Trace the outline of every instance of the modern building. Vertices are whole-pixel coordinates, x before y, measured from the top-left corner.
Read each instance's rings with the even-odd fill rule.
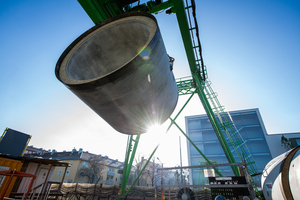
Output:
[[[271,152],[272,158],[274,158],[282,154],[291,148],[292,148],[296,147],[300,145],[300,132],[295,132],[297,133],[284,133],[268,134],[266,135],[266,139],[270,150]],[[289,148],[285,148],[282,144],[281,139],[282,141],[282,136],[288,140],[289,144],[288,146],[290,146]]]
[[[56,167],[53,173],[52,181],[68,183],[95,183],[94,181],[96,180],[95,176],[97,176],[101,179],[95,184],[114,185],[119,186],[121,183],[122,175],[120,170],[123,169],[124,163],[114,159],[112,159],[107,156],[103,156],[90,153],[81,149],[78,150],[74,149],[71,151],[56,152],[55,150],[50,151],[42,151],[39,155],[31,154],[24,155],[32,157],[38,156],[44,159],[55,160],[60,160],[70,164],[70,166],[66,169],[62,167]],[[96,164],[97,166],[96,172],[92,173],[91,170],[95,169]]]
[[[242,110],[229,112],[232,119],[242,139],[243,144],[248,148],[247,152],[252,155],[251,160],[256,162],[253,164],[257,173],[262,173],[265,166],[273,157],[269,147],[272,141],[266,141],[267,133],[258,109],[248,109],[246,110]],[[206,157],[213,163],[219,164],[228,163],[228,161],[212,126],[206,114],[205,115],[189,116],[185,117],[186,123],[186,132],[189,137]],[[205,160],[191,144],[187,141],[188,155],[188,161],[191,166],[207,164]],[[190,184],[204,184],[208,183],[208,178],[204,174],[204,170],[199,168],[190,170]],[[232,168],[228,166],[226,167],[218,167],[219,172],[224,176],[234,176]],[[260,188],[260,174],[254,177],[255,184]],[[241,162],[237,155],[233,152],[236,162]],[[229,144],[228,137],[225,136],[225,138]]]

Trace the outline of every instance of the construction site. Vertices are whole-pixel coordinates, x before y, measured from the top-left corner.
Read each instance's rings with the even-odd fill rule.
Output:
[[[300,199],[298,189],[300,185],[299,154],[298,138],[289,140],[289,150],[278,156],[271,155],[263,128],[259,130],[265,138],[260,140],[261,135],[255,135],[254,125],[248,129],[239,124],[238,117],[258,124],[263,127],[258,109],[248,110],[245,115],[237,112],[228,112],[220,102],[208,76],[210,72],[206,66],[199,32],[201,25],[197,22],[196,7],[199,2],[195,0],[151,0],[147,1],[127,0],[77,0],[79,4],[95,25],[83,33],[68,46],[59,57],[55,67],[55,76],[58,81],[73,93],[74,98],[78,98],[120,134],[128,135],[124,162],[118,171],[119,177],[114,179],[120,181],[119,185],[110,186],[103,184],[74,183],[71,178],[69,182],[50,180],[54,173],[54,167],[60,167],[59,176],[65,177],[73,163],[62,157],[54,159],[55,151],[41,152],[38,157],[23,156],[26,148],[17,156],[0,154],[0,174],[1,178],[0,199],[52,199],[71,200],[75,199],[98,200],[130,199],[153,200],[263,200]],[[149,157],[143,163],[133,178],[131,177],[140,140],[150,127],[168,123],[165,135],[174,126],[187,141],[189,164],[171,167],[164,167],[163,163],[157,166],[155,154],[160,145],[156,145]],[[190,73],[189,77],[174,77],[177,59],[168,54],[156,18],[157,14],[176,15],[182,41],[175,41],[183,44]],[[199,100],[199,105],[205,110],[205,116],[186,117],[186,127],[181,127],[177,122],[185,108],[196,95]],[[17,137],[18,132],[7,128],[2,135],[0,142],[1,153],[8,148],[2,146],[6,140]],[[163,174],[178,172],[178,180],[173,182]],[[81,151],[63,152],[74,156],[91,155],[87,152]],[[252,155],[258,145],[266,147],[267,151]],[[160,178],[150,184],[147,178],[150,173]],[[178,100],[184,96],[187,101],[178,109]],[[138,186],[136,182],[145,179],[145,186]],[[28,146],[31,136],[24,139],[24,146]],[[182,178],[183,169],[189,174],[189,178]],[[210,144],[200,143],[204,140],[211,138]],[[43,168],[43,180],[37,176]],[[111,160],[111,165],[118,163],[118,160]],[[244,131],[249,130],[248,136]],[[43,182],[38,185],[38,180]],[[210,133],[207,127],[211,128]]]

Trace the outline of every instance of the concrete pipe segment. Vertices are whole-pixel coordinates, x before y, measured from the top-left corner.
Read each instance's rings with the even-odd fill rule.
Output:
[[[147,130],[151,125],[160,124],[167,120],[175,108],[178,98],[178,90],[162,38],[155,18],[151,14],[140,12],[134,12],[121,15],[98,24],[84,33],[73,42],[63,53],[57,63],[55,71],[56,77],[69,89],[116,130],[124,134],[135,135],[147,132]]]
[[[300,190],[299,192],[300,186],[300,146],[299,146],[275,158],[268,163],[264,169],[261,179],[262,187],[264,196],[266,200],[300,200]]]

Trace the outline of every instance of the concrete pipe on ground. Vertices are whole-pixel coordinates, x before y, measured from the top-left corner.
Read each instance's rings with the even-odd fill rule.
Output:
[[[147,132],[148,127],[155,124],[162,124],[172,113],[177,103],[178,97],[178,91],[172,70],[170,68],[170,62],[155,17],[150,14],[141,12],[135,12],[121,15],[98,24],[84,33],[73,42],[62,54],[57,63],[55,71],[56,77],[69,89],[116,130],[124,134],[135,135]]]
[[[300,150],[299,152],[300,146],[299,146],[273,159],[268,163],[264,169],[261,179],[261,183],[263,191],[264,196],[266,200],[296,200],[300,199],[300,194],[299,190],[300,186]]]

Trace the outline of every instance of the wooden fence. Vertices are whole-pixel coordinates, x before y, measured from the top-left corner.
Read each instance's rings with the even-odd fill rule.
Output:
[[[120,188],[116,186],[106,186],[91,184],[69,183],[64,183],[61,187],[60,192],[58,192],[59,184],[52,185],[48,198],[50,199],[67,200],[113,200],[118,198],[122,198],[128,200],[134,200],[138,199],[147,200],[161,200],[161,188],[149,187],[133,187],[127,196],[120,196],[118,195]],[[194,194],[190,196],[190,200],[211,200],[211,193],[209,189],[205,189],[191,188]],[[181,195],[177,192],[181,189],[177,188],[165,188],[163,192],[164,196],[163,199],[167,200],[172,199],[172,200],[181,199]]]

